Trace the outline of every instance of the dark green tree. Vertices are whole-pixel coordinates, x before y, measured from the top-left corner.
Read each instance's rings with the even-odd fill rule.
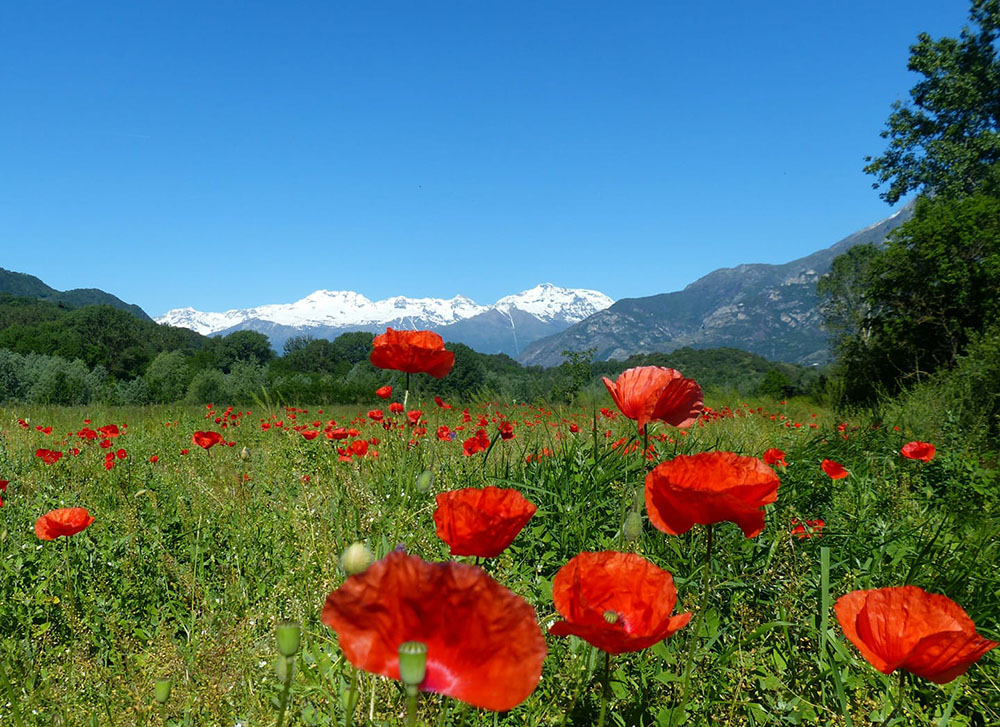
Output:
[[[932,39],[927,33],[921,33],[910,51],[908,69],[924,77],[910,91],[911,103],[896,102],[881,137],[889,140],[888,147],[879,157],[866,157],[865,172],[876,176],[875,189],[888,184],[880,196],[892,205],[910,191],[920,191],[940,196],[961,197],[979,190],[996,190],[1000,185],[1000,94],[1000,0],[972,0],[970,12],[971,27],[966,26],[957,38]]]

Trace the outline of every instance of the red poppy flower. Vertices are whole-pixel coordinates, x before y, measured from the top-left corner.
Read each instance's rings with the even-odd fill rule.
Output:
[[[838,599],[834,606],[837,618],[846,636],[858,649],[866,660],[882,673],[889,674],[900,668],[939,684],[946,683],[966,672],[968,667],[999,644],[981,637],[976,633],[974,623],[959,605],[946,596],[927,593],[915,585],[850,592]]]
[[[328,595],[322,614],[322,621],[337,632],[346,659],[360,669],[399,680],[398,651],[401,643],[417,640],[427,645],[426,676],[419,689],[448,695],[477,707],[500,711],[512,709],[526,699],[537,686],[546,652],[545,641],[531,606],[522,598],[503,587],[478,567],[455,562],[431,563],[397,551],[376,562],[359,574],[350,576],[340,588]]]
[[[368,452],[369,444],[366,440],[354,440],[350,446],[350,450],[355,456],[362,457]]]
[[[59,451],[54,451],[46,449],[37,449],[35,455],[35,456],[41,458],[45,464],[50,465],[55,463],[63,456],[63,452]]]
[[[441,408],[449,411],[452,407],[451,405],[446,403],[442,400],[440,396],[435,396],[434,399],[435,404]]]
[[[404,408],[402,404],[398,402],[393,402],[389,405],[389,409],[391,413],[398,414],[403,412]]]
[[[557,610],[565,620],[557,622],[548,631],[557,636],[574,635],[611,654],[635,651],[649,647],[671,635],[689,623],[691,613],[671,615],[676,603],[676,593],[671,574],[636,554],[606,551],[581,553],[569,561],[556,575],[553,582],[553,599]]]
[[[613,384],[607,377],[602,379],[618,408],[626,417],[636,420],[639,431],[643,431],[647,421],[658,419],[677,427],[690,427],[703,409],[703,395],[700,387],[694,380],[684,378],[680,372],[673,369],[653,366],[646,366],[625,370]]]
[[[319,430],[309,430],[305,431],[302,431],[301,434],[303,438],[310,441],[315,439],[319,434]]]
[[[850,473],[839,463],[835,461],[827,459],[824,459],[821,464],[821,468],[831,479],[836,480],[846,478]]]
[[[469,555],[481,557],[495,557],[505,550],[535,513],[538,508],[514,489],[504,489],[490,486],[483,489],[467,488],[440,493],[436,497],[437,507],[434,514],[437,536],[450,545],[450,555]]]
[[[786,454],[781,449],[771,448],[764,452],[762,458],[765,463],[769,465],[774,465],[787,466],[787,462],[785,460]]]
[[[378,388],[375,393],[377,397],[384,399],[388,399],[392,394],[393,389],[390,385],[386,385]]]
[[[416,425],[420,420],[422,416],[422,410],[412,410],[407,413],[407,418],[412,425]]]
[[[929,443],[917,441],[911,441],[903,446],[900,453],[906,458],[929,462],[935,457],[936,449],[934,445]]]
[[[51,511],[38,518],[35,524],[35,535],[42,540],[52,540],[61,536],[71,536],[89,527],[95,520],[85,508],[63,508]]]
[[[709,452],[688,456],[682,455],[658,465],[647,475],[645,483],[645,500],[650,520],[655,527],[669,534],[677,535],[685,533],[696,523],[707,525],[730,520],[738,525],[746,537],[754,537],[764,530],[764,506],[776,501],[779,480],[773,469],[756,458],[743,457],[731,452]]]
[[[206,450],[217,444],[221,443],[223,439],[219,433],[212,431],[196,431],[192,437],[192,442]]]
[[[387,327],[386,333],[374,337],[370,360],[375,367],[402,371],[408,373],[427,373],[436,378],[442,378],[448,374],[454,363],[454,353],[444,349],[444,342],[440,335],[429,331],[397,331]]]
[[[379,422],[383,420],[384,416],[384,411],[377,409],[368,411],[367,417],[373,421]]]
[[[152,455],[149,459],[150,464],[151,463],[157,463],[159,458],[158,455]]]
[[[498,428],[500,435],[503,440],[509,440],[515,437],[515,433],[512,425],[509,421],[505,421],[500,424]]]
[[[807,520],[801,521],[796,518],[792,518],[791,523],[792,525],[791,534],[801,539],[807,539],[813,537],[821,537],[821,530],[827,525],[823,519]]]

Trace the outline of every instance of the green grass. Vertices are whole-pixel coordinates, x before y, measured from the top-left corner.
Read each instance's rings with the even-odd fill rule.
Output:
[[[408,431],[355,422],[379,453],[346,464],[323,436],[308,442],[291,426],[332,419],[349,426],[358,408],[303,412],[257,409],[223,430],[201,409],[0,409],[0,479],[10,480],[0,515],[0,724],[51,725],[185,724],[194,725],[274,724],[282,685],[275,673],[274,625],[296,619],[305,627],[285,725],[343,725],[343,697],[352,672],[319,615],[326,595],[343,581],[338,556],[352,541],[364,541],[380,557],[400,543],[427,560],[447,560],[448,548],[434,535],[434,495],[437,491],[490,484],[517,488],[540,509],[507,551],[484,566],[489,574],[533,604],[543,629],[555,619],[551,578],[579,551],[620,548],[620,525],[650,463],[611,444],[634,435],[634,423],[584,411],[470,403],[471,422],[454,443],[433,436],[438,425],[462,426],[462,413],[421,402],[429,433],[413,446]],[[656,460],[717,448],[759,457],[768,446],[786,450],[788,465],[762,535],[747,540],[731,522],[716,525],[710,602],[698,634],[687,724],[744,725],[819,724],[930,724],[975,725],[1000,724],[1000,655],[992,651],[954,683],[940,687],[921,679],[908,678],[905,709],[886,722],[897,681],[876,672],[844,637],[829,607],[846,591],[909,583],[950,596],[965,609],[986,638],[1000,639],[1000,478],[967,456],[941,451],[930,465],[901,459],[898,451],[910,433],[853,421],[844,440],[831,413],[791,401],[760,403],[768,411],[724,415],[683,435],[656,424]],[[421,695],[419,719],[433,725],[594,724],[600,709],[601,658],[577,638],[547,637],[549,652],[538,689],[520,707],[499,716],[433,694]],[[649,649],[613,659],[609,725],[666,725],[677,702],[690,628]],[[635,550],[675,575],[680,610],[696,610],[700,601],[705,528],[674,538],[646,523]],[[406,705],[398,683],[363,674],[356,723],[399,724]],[[97,521],[79,535],[43,543],[34,537],[34,520],[49,509],[86,506]],[[462,456],[461,439],[475,434],[477,417],[499,413],[519,422],[514,440],[495,442],[488,455]],[[85,426],[111,424],[130,425],[112,444],[129,454],[108,472],[100,445],[64,436]],[[790,535],[791,519],[824,518],[823,536],[801,540]],[[190,441],[194,431],[213,428],[235,444],[202,451]],[[170,699],[162,712],[153,699],[153,682],[164,675],[174,680]],[[33,455],[38,447],[82,450],[48,466]],[[824,457],[843,463],[852,475],[834,483],[818,467]],[[436,474],[430,493],[418,493],[413,481],[427,468]],[[286,424],[262,431],[260,419]],[[547,447],[551,455],[524,461]]]

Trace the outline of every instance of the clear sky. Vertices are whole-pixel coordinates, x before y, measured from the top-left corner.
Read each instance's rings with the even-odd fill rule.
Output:
[[[892,213],[862,172],[863,158],[885,148],[879,135],[894,100],[905,100],[918,77],[906,70],[909,48],[919,32],[955,37],[968,19],[966,0],[721,0],[717,2],[443,1],[273,2],[216,1],[126,2],[32,0],[0,3],[0,267],[33,274],[57,289],[97,286],[156,315],[184,305],[214,311],[296,300],[319,288],[355,290],[371,298],[467,295],[483,305],[541,282],[601,290],[616,299],[676,291],[712,269],[748,262],[781,263],[810,253]]]

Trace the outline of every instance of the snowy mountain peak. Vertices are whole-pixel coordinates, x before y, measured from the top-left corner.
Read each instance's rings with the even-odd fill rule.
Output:
[[[493,307],[503,312],[516,308],[529,313],[543,321],[561,320],[576,323],[593,314],[611,306],[615,301],[601,292],[584,289],[566,289],[547,282],[530,289],[513,295],[500,298]]]
[[[504,297],[491,306],[482,306],[466,296],[458,295],[450,299],[394,297],[373,301],[354,291],[318,290],[293,303],[264,305],[240,310],[230,310],[223,313],[202,312],[189,307],[174,309],[156,319],[158,323],[189,328],[205,335],[266,323],[295,329],[307,334],[312,329],[375,330],[387,326],[402,328],[442,328],[493,310],[509,314],[512,309],[518,309],[535,317],[541,322],[571,325],[609,306],[615,301],[598,291],[568,289],[545,283],[520,293]]]

